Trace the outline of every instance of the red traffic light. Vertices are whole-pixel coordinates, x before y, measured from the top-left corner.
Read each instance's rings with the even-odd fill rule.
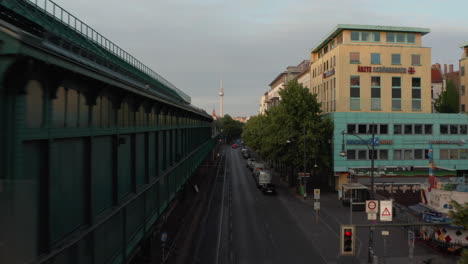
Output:
[[[348,236],[352,236],[352,232],[350,231],[345,231],[345,236],[350,237]]]

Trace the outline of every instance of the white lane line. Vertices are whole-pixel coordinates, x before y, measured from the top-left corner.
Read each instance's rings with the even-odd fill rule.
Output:
[[[227,167],[227,163],[226,158],[227,160],[227,156],[226,154],[224,173],[224,177],[223,182],[222,193],[221,208],[219,224],[218,229],[218,238],[217,245],[216,258],[216,262],[214,263],[218,264],[219,260],[219,256],[221,247],[220,244],[221,244],[222,226],[224,210],[224,201],[225,191],[226,179]]]

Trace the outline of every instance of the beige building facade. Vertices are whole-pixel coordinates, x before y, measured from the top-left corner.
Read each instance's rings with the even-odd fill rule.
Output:
[[[468,86],[468,77],[467,73],[468,67],[468,42],[460,46],[463,50],[462,58],[459,61],[460,86],[459,90],[460,100],[460,112],[468,112],[468,95],[466,92],[466,90]]]
[[[311,92],[317,94],[318,101],[322,104],[322,111],[326,113],[335,112],[388,112],[411,113],[431,113],[431,49],[422,45],[422,36],[431,31],[425,28],[354,25],[346,25],[340,24],[311,52],[310,83]]]

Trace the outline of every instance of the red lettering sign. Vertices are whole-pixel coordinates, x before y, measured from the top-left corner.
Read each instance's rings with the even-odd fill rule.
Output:
[[[372,67],[368,66],[359,66],[358,64],[358,72],[372,72]]]

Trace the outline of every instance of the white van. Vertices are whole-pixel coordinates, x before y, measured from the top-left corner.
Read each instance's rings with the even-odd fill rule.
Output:
[[[254,162],[252,174],[255,175],[256,170],[257,171],[264,170],[265,168],[265,164],[260,162]]]

